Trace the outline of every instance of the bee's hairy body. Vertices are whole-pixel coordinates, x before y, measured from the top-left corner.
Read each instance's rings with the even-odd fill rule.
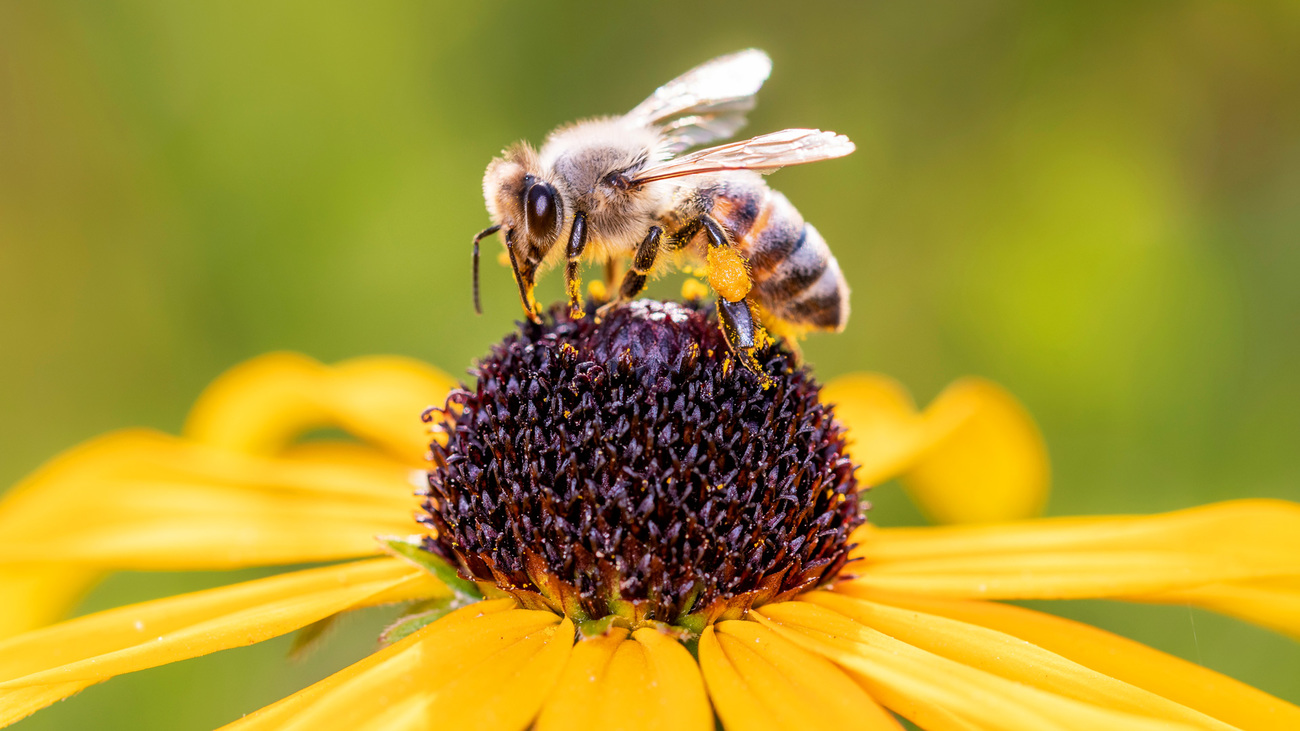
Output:
[[[475,238],[476,276],[478,240],[501,229],[525,308],[532,318],[538,310],[531,291],[539,273],[562,262],[571,306],[581,310],[580,262],[627,262],[630,266],[612,305],[639,295],[648,278],[673,265],[684,256],[708,262],[708,281],[718,295],[718,310],[727,339],[742,361],[752,365],[755,324],[747,301],[754,300],[767,318],[775,318],[797,330],[841,330],[849,313],[847,283],[824,240],[783,195],[770,189],[756,171],[848,154],[853,146],[845,137],[815,130],[788,130],[673,158],[683,148],[733,133],[771,65],[760,51],[746,51],[705,64],[666,86],[628,115],[582,121],[555,130],[539,151],[519,142],[490,163],[484,178],[484,195],[494,225]]]
[[[769,315],[803,329],[841,331],[847,322],[849,289],[837,261],[819,232],[807,222],[783,194],[770,188],[757,174],[738,171],[713,175],[689,194],[689,199],[675,209],[672,215],[675,219],[689,221],[703,213],[717,220],[738,252],[746,258],[753,285],[751,295]],[[703,232],[697,232],[688,246],[704,257],[707,241]]]
[[[483,185],[492,220],[506,229],[526,227],[524,214],[517,202],[523,194],[524,179],[528,174],[555,187],[563,209],[563,218],[552,241],[535,242],[529,238],[523,252],[521,264],[538,266],[541,272],[566,260],[565,247],[553,243],[570,239],[575,211],[585,211],[588,241],[583,255],[584,261],[604,261],[633,254],[651,226],[657,225],[673,206],[677,181],[658,181],[635,189],[619,190],[609,179],[609,175],[638,167],[658,138],[648,130],[641,136],[619,124],[616,118],[584,121],[555,131],[539,152],[520,144],[509,149],[490,166]]]

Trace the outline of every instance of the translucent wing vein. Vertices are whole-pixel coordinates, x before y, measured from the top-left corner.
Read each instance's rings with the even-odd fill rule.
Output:
[[[845,156],[854,151],[855,145],[845,136],[831,132],[812,129],[787,129],[781,131],[698,151],[681,157],[654,164],[642,170],[633,183],[638,184],[662,179],[729,170],[751,170],[767,173],[788,165],[802,164]]]

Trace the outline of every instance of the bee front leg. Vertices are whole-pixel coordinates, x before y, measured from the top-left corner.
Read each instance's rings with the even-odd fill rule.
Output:
[[[597,318],[603,317],[613,306],[637,296],[646,287],[647,277],[654,265],[659,253],[663,230],[660,226],[652,226],[638,248],[631,268],[624,276],[618,294],[615,299],[601,307],[597,312]]]
[[[534,323],[540,324],[541,320],[538,307],[534,296],[535,268],[530,267],[526,270],[521,267],[513,245],[513,230],[508,230],[506,238],[506,247],[513,273],[518,286],[522,304],[529,320]]]
[[[482,314],[479,274],[480,264],[480,241],[500,230],[501,225],[493,225],[476,234],[473,239],[472,266],[472,291],[474,308],[477,314]]]
[[[586,213],[578,212],[574,217],[566,253],[566,259],[565,280],[570,309],[570,318],[575,319],[585,318],[585,310],[582,299],[581,290],[581,280],[579,274],[580,257],[585,249],[587,240],[586,219]]]

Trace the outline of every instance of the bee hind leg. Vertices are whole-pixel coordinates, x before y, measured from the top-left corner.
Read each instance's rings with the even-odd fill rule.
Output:
[[[624,276],[618,292],[614,299],[597,310],[597,320],[602,317],[615,306],[637,296],[646,286],[648,274],[653,268],[659,253],[663,230],[658,226],[652,226],[638,248],[631,267]]]
[[[716,301],[716,305],[722,332],[731,352],[746,368],[757,376],[765,387],[772,385],[772,380],[753,356],[752,352],[757,343],[757,331],[760,326],[756,323],[746,297],[732,303],[719,295]]]

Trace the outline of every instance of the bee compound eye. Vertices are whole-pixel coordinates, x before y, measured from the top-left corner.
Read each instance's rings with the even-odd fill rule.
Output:
[[[525,197],[525,213],[529,232],[535,236],[550,233],[554,231],[557,219],[557,205],[555,189],[547,183],[535,183],[528,191]]]

